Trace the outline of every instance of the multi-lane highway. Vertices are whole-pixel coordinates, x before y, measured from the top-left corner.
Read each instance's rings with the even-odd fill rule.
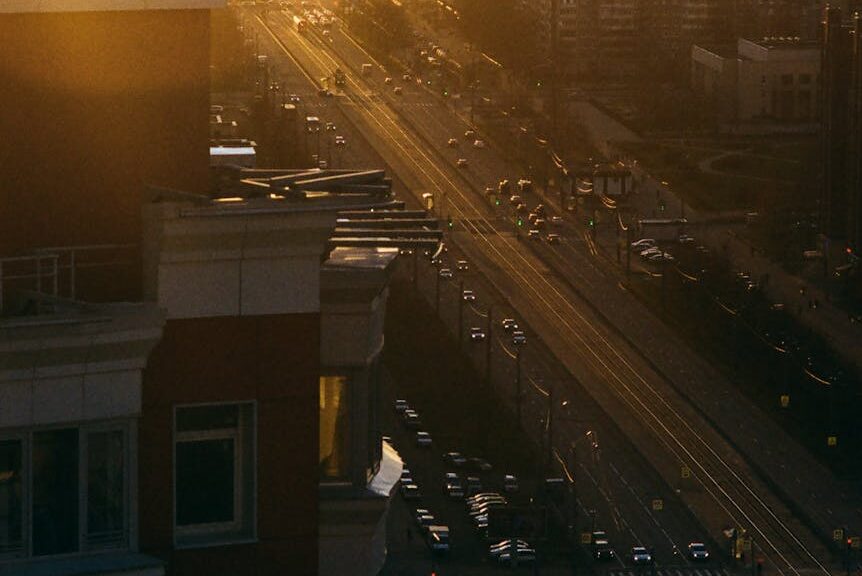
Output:
[[[492,147],[474,148],[464,134],[470,128],[456,112],[417,79],[405,80],[400,70],[385,71],[345,30],[334,29],[327,38],[313,29],[298,32],[288,12],[272,11],[265,18],[249,12],[260,34],[304,72],[312,92],[339,67],[347,72],[346,86],[332,100],[418,200],[426,192],[434,195],[437,213],[454,218],[450,239],[482,275],[495,296],[518,313],[547,348],[547,357],[531,350],[531,364],[554,372],[543,380],[552,382],[555,406],[585,390],[599,411],[611,416],[620,433],[609,432],[607,446],[621,447],[613,453],[604,447],[600,460],[577,465],[581,502],[597,510],[604,525],[613,523],[624,541],[654,546],[660,563],[673,564],[672,548],[693,540],[691,510],[717,541],[723,527],[746,527],[767,570],[789,575],[831,573],[827,552],[814,535],[800,523],[735,446],[715,426],[711,417],[621,334],[618,326],[608,321],[609,309],[633,310],[617,273],[604,267],[581,229],[568,223],[561,226],[562,242],[556,246],[517,238],[508,203],[495,207],[484,198],[484,189],[504,176],[515,180],[520,174],[505,162],[503,152]],[[591,408],[583,406],[574,418],[556,407],[554,457],[566,463],[570,445],[584,436]],[[539,382],[531,410],[541,414],[542,394],[550,388]],[[700,364],[685,366],[696,380]],[[370,74],[361,70],[365,62],[373,64]],[[459,142],[454,148],[446,144],[451,137]],[[468,161],[466,166],[455,165],[460,157]]]

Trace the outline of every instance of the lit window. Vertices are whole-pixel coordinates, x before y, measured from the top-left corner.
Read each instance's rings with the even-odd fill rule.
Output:
[[[320,433],[319,455],[320,477],[324,479],[347,479],[349,475],[349,444],[350,420],[348,380],[345,376],[321,376],[319,380],[319,403],[320,407],[319,428]]]
[[[209,405],[180,407],[176,409],[175,432],[175,535],[178,544],[192,546],[224,541],[246,540],[254,537],[254,406],[250,403],[237,404]]]

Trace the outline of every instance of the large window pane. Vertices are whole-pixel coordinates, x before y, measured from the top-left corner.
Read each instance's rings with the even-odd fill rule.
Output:
[[[125,542],[124,510],[125,512],[124,469],[124,433],[119,430],[89,433],[87,437],[87,543],[92,546],[119,544]]]
[[[79,502],[78,429],[65,429],[34,433],[32,451],[32,490],[33,555],[59,554],[77,551],[79,539],[78,527],[79,523]]]
[[[319,380],[319,464],[321,477],[331,479],[343,479],[349,476],[349,457],[350,423],[349,394],[346,376],[322,376]]]
[[[23,512],[22,475],[22,445],[20,440],[0,441],[0,554],[14,552],[22,549],[22,516]]]
[[[177,526],[183,526],[210,523],[230,522],[234,520],[235,492],[235,439],[219,439],[184,442],[179,442],[176,447],[176,486]]]

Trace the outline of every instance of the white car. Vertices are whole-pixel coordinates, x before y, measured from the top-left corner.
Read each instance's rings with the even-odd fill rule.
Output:
[[[476,300],[476,296],[474,292],[472,290],[466,289],[462,291],[462,299],[467,302],[473,302]]]
[[[346,145],[346,141],[344,137],[339,135],[336,135],[334,139],[334,144],[337,146],[344,146]]]
[[[417,431],[415,436],[417,446],[422,447],[430,447],[432,444],[432,439],[429,433],[424,431]]]
[[[459,167],[467,167],[468,163],[467,159],[463,158],[459,158],[458,160],[457,158],[456,165]]]
[[[453,276],[452,270],[449,268],[441,268],[439,272],[439,274],[440,278],[447,279],[451,279]]]
[[[631,560],[633,564],[650,564],[652,561],[652,557],[649,551],[644,547],[638,546],[632,548],[631,553]]]
[[[657,246],[656,245],[656,240],[649,238],[645,238],[637,240],[631,243],[631,248],[634,249],[641,249],[641,250]]]
[[[478,139],[473,142],[473,147],[476,148],[485,148],[486,146],[485,142],[480,139]]]
[[[394,94],[398,95],[402,95],[403,92],[402,87],[398,86],[395,86],[393,90]]]
[[[471,341],[484,341],[486,337],[484,330],[478,327],[470,327],[470,337]]]
[[[448,138],[447,145],[450,147],[457,147],[458,145],[458,140],[454,138],[450,138],[449,140]]]
[[[393,80],[392,79],[391,77],[387,77],[384,79],[384,83],[388,85],[389,84],[391,84]]]
[[[651,247],[641,251],[639,254],[643,259],[648,259],[652,256],[662,254],[662,250],[656,247]]]

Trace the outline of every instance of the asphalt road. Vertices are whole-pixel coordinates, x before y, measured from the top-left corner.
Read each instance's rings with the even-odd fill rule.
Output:
[[[554,373],[550,367],[561,364],[566,369],[554,386],[555,404],[576,395],[579,384],[636,448],[646,461],[627,455],[617,460],[603,447],[601,470],[594,475],[597,495],[603,486],[614,487],[604,524],[621,517],[630,528],[629,542],[652,542],[660,562],[670,562],[672,543],[685,543],[691,530],[683,519],[693,509],[716,541],[721,528],[730,524],[748,527],[760,537],[754,543],[770,570],[791,574],[820,569],[816,560],[828,557],[805,527],[800,525],[708,418],[612,326],[598,309],[614,309],[628,300],[623,285],[590,255],[589,238],[581,235],[575,227],[568,230],[559,249],[515,239],[505,206],[496,209],[480,197],[485,185],[511,174],[503,154],[492,148],[450,151],[444,142],[468,127],[425,88],[403,84],[404,95],[396,96],[382,78],[388,73],[376,68],[367,79],[357,70],[371,58],[345,34],[333,31],[331,43],[312,33],[302,37],[292,30],[285,15],[271,14],[265,31],[293,52],[296,63],[306,70],[309,83],[328,75],[337,64],[349,72],[346,92],[332,99],[415,196],[430,190],[438,201],[438,210],[455,218],[454,241],[499,294],[490,296],[521,312],[521,318],[549,348],[547,367],[538,362],[537,374]],[[570,443],[583,436],[579,404],[576,418],[559,416],[554,437],[556,451],[564,458]],[[679,487],[680,514],[663,504],[673,501],[673,486]],[[679,484],[683,466],[690,471],[691,486]],[[468,168],[454,167],[455,158],[467,158]],[[595,299],[583,297],[586,289],[599,294]],[[655,500],[662,500],[662,510],[653,510]]]

